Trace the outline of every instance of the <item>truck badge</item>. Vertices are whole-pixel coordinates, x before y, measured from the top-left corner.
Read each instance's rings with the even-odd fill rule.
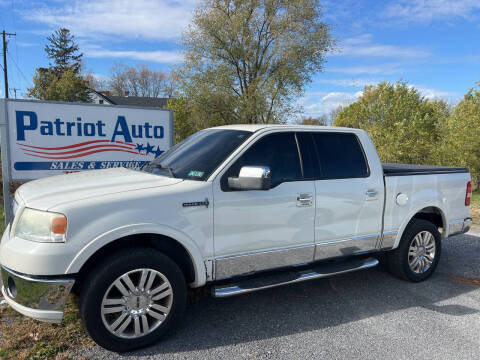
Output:
[[[204,206],[205,206],[207,209],[209,205],[209,201],[206,197],[204,201],[194,202],[186,202],[182,203],[182,206],[185,207]]]

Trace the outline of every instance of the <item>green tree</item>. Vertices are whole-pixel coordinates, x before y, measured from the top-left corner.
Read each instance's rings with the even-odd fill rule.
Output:
[[[167,103],[167,108],[174,111],[174,142],[175,144],[181,141],[189,136],[195,132],[194,128],[191,124],[192,114],[191,108],[189,107],[187,99],[182,97],[175,99],[169,99]]]
[[[341,109],[334,120],[334,126],[340,126],[362,128],[368,132],[375,144],[381,160],[385,162],[396,162],[426,164],[432,164],[437,162],[436,151],[441,138],[441,125],[450,114],[450,107],[443,100],[428,100],[421,95],[418,90],[410,86],[406,82],[400,81],[395,84],[383,82],[373,86],[365,87],[363,94],[357,101]]]
[[[91,102],[90,92],[87,86],[87,82],[81,77],[75,74],[73,70],[67,69],[61,75],[49,69],[40,68],[36,70],[33,79],[33,87],[28,89],[28,96],[38,99],[45,100],[50,100],[70,102]]]
[[[74,74],[79,74],[81,67],[81,61],[83,54],[79,52],[78,44],[75,43],[73,36],[67,28],[60,28],[47,38],[49,42],[44,49],[49,59],[53,60],[53,64],[50,64],[50,69],[60,75],[67,70],[72,70]]]
[[[83,78],[80,74],[82,54],[79,51],[78,45],[74,42],[74,38],[68,29],[62,28],[57,30],[48,38],[50,45],[45,46],[47,57],[54,61],[49,68],[36,68],[33,79],[33,87],[28,89],[27,96],[42,100],[50,100],[72,102],[91,102],[89,87],[89,80]]]
[[[444,121],[441,128],[442,140],[438,147],[436,152],[439,164],[468,167],[470,171],[474,185],[478,188],[480,180],[480,90],[473,87],[455,107],[452,115]],[[480,81],[476,85],[480,87]]]
[[[181,96],[180,97],[168,99],[167,108],[174,110],[174,135],[175,137],[174,141],[176,144],[199,130],[210,127],[224,125],[227,123],[217,114],[209,115],[205,110],[202,104],[197,103],[185,97]]]
[[[204,0],[194,13],[192,22],[184,36],[184,44],[187,48],[184,65],[180,71],[183,95],[194,103],[197,111],[203,111],[205,115],[218,117],[219,121],[226,123],[264,123],[285,122],[294,111],[294,100],[302,94],[305,86],[316,72],[322,71],[326,53],[332,48],[333,42],[328,25],[321,21],[321,7],[318,0]]]

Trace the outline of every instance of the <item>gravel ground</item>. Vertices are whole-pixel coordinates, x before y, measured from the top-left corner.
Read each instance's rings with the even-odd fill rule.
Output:
[[[101,359],[239,359],[246,358],[279,359],[359,358],[400,359],[479,359],[480,352],[480,226],[466,234],[450,238],[444,242],[441,262],[433,277],[422,283],[410,283],[394,278],[380,268],[253,293],[225,299],[203,298],[188,308],[184,319],[177,331],[150,348],[121,356],[96,347],[78,349],[70,355],[76,358]]]

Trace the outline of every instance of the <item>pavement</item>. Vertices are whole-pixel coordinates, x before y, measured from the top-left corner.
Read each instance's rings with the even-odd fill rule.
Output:
[[[429,280],[421,283],[411,283],[395,278],[380,267],[364,271],[276,288],[230,298],[220,299],[205,297],[188,307],[183,321],[175,332],[153,346],[136,352],[121,355],[104,350],[98,346],[77,349],[69,354],[75,358],[102,359],[286,359],[413,359],[480,359],[480,227],[475,227],[468,234],[455,236],[444,241],[441,260],[436,272]]]

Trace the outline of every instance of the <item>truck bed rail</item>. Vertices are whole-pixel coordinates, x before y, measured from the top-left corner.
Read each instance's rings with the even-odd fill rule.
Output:
[[[429,165],[396,164],[398,163],[382,163],[384,174],[386,176],[397,176],[420,175],[438,174],[457,173],[467,173],[469,172],[467,168],[459,167],[437,166]]]

